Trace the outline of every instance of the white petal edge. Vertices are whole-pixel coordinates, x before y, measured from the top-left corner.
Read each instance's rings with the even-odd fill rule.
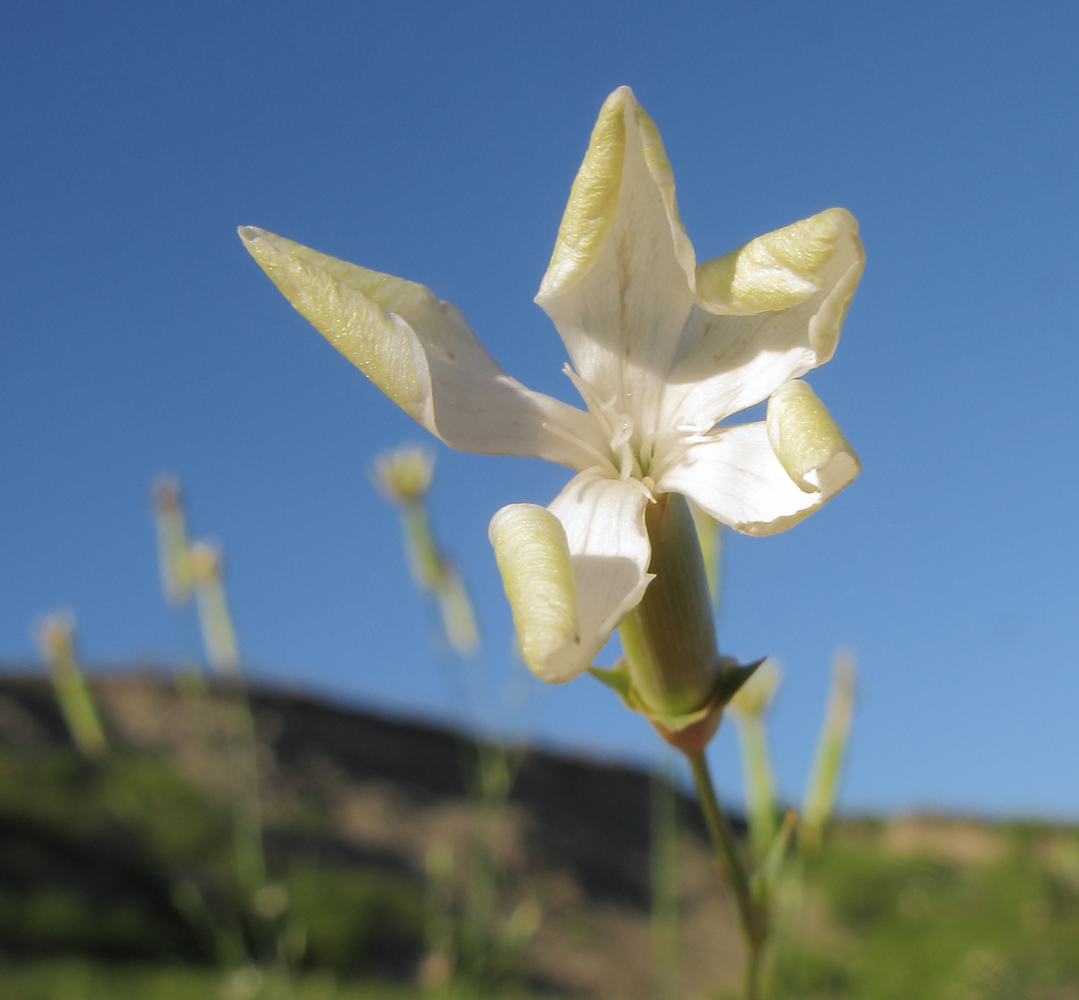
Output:
[[[864,268],[864,249],[858,235],[857,221],[847,210],[834,208],[759,238],[735,252],[699,267],[699,300],[688,319],[663,399],[663,424],[707,429],[726,417],[768,398],[778,387],[828,361],[835,352],[846,313]],[[726,291],[716,289],[726,281]]]
[[[439,299],[425,286],[354,265],[255,227],[239,227],[245,246],[290,303],[392,400],[450,447],[463,451],[543,458],[578,470],[596,464],[590,450],[607,446],[588,413],[528,389],[503,372],[477,339],[456,307]]]
[[[592,471],[586,471],[575,476],[548,507],[564,527],[575,578],[581,643],[574,661],[566,666],[568,676],[574,676],[588,667],[626,615],[640,602],[652,577],[648,572],[651,550],[645,525],[645,509],[652,496],[639,481],[607,478]]]
[[[829,476],[826,490],[806,492],[798,487],[780,463],[769,443],[765,421],[720,428],[698,441],[686,445],[680,456],[663,470],[657,481],[657,492],[677,492],[687,496],[711,516],[745,534],[758,536],[775,534],[793,526],[817,509],[855,478],[859,467],[847,468],[848,477]]]
[[[557,326],[577,373],[603,397],[634,418],[645,434],[652,431],[662,385],[693,303],[696,259],[677,212],[673,176],[656,127],[626,86],[612,93],[601,110],[587,152],[572,189],[549,267],[536,299]]]

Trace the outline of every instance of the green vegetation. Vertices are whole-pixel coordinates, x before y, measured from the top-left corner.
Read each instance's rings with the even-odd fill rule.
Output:
[[[800,928],[801,941],[789,941],[778,962],[775,995],[792,1000],[821,1000],[851,997],[860,1000],[908,1000],[913,997],[947,1000],[1026,1000],[1079,997],[1079,835],[1072,829],[1036,825],[990,826],[913,819],[890,825],[851,824],[839,830],[832,846],[815,859],[806,875],[808,886],[806,910],[823,909],[824,921]]]
[[[273,857],[273,892],[247,902],[237,886],[232,863],[231,819],[226,808],[209,801],[166,761],[146,755],[118,754],[94,764],[61,747],[22,755],[0,750],[0,949],[17,960],[71,953],[101,962],[155,962],[230,967],[278,955],[281,942],[296,969],[316,968],[338,976],[406,972],[417,961],[423,938],[423,887],[404,875],[327,861],[318,864],[299,853],[281,850]],[[58,965],[54,974],[68,979],[54,981],[55,996],[80,996],[78,982],[110,981],[105,967],[75,963],[66,972]],[[30,996],[54,975],[50,965],[18,973],[15,983]],[[0,997],[16,995],[14,982]]]
[[[248,900],[236,877],[227,788],[215,799],[212,781],[198,784],[169,757],[119,744],[103,760],[88,759],[57,738],[19,749],[0,747],[0,996],[7,1000],[206,1000],[384,1000],[551,995],[558,987],[531,980],[531,931],[543,926],[537,943],[550,959],[553,940],[576,919],[595,927],[592,950],[609,937],[612,925],[638,919],[645,934],[647,911],[599,909],[561,912],[522,903],[508,921],[526,944],[499,952],[497,974],[480,977],[490,992],[483,993],[460,963],[452,993],[418,986],[432,955],[431,912],[434,889],[446,896],[436,913],[460,920],[457,868],[435,875],[364,851],[331,834],[327,821],[334,804],[314,796],[270,797],[272,820],[266,827],[267,886]],[[909,817],[886,821],[840,821],[819,852],[796,856],[776,886],[776,945],[771,961],[772,998],[796,1000],[1077,1000],[1079,988],[1079,830],[1046,824],[992,824],[927,817]],[[693,836],[686,814],[680,821],[683,862]],[[668,996],[678,998],[667,968]],[[735,934],[717,923],[715,935]]]
[[[0,995],[7,1000],[218,1000],[336,1000],[412,1000],[421,996],[428,1000],[475,1000],[477,994],[470,990],[421,991],[415,987],[385,983],[342,983],[332,973],[322,971],[287,977],[275,972],[263,973],[248,966],[230,974],[185,966],[109,965],[78,959],[64,960],[0,965]]]

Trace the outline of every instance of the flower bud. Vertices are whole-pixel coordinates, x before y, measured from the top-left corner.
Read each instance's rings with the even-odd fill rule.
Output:
[[[375,483],[387,499],[398,505],[421,501],[429,490],[434,468],[434,456],[429,449],[417,445],[396,449],[381,456],[376,460]]]
[[[46,617],[36,629],[36,639],[51,676],[55,693],[73,742],[81,754],[92,759],[101,759],[108,751],[107,741],[88,686],[77,659],[74,638],[75,619],[67,613],[55,613]]]
[[[186,604],[190,598],[192,584],[184,515],[179,484],[174,478],[163,476],[155,481],[152,488],[154,513],[157,530],[160,571],[163,591],[167,602],[174,607]]]
[[[192,544],[189,549],[188,556],[192,577],[196,585],[204,585],[222,581],[222,556],[219,547],[214,543],[203,541],[199,541]]]
[[[217,546],[206,542],[197,542],[190,547],[189,557],[201,629],[208,660],[213,668],[225,674],[234,674],[239,670],[240,656],[224,589],[221,552]]]

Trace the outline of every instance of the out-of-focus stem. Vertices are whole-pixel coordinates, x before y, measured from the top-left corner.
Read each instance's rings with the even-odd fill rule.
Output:
[[[706,759],[703,752],[687,755],[693,774],[699,802],[715,849],[735,896],[747,951],[745,986],[745,1000],[759,1000],[763,948],[767,937],[767,925],[766,914],[760,910],[753,898],[748,871],[738,849],[733,832],[716,796]]]
[[[673,1000],[676,994],[678,965],[678,891],[679,887],[677,842],[678,834],[677,809],[677,795],[668,765],[661,771],[653,772],[650,783],[651,821],[650,867],[652,896],[651,903],[651,924],[654,968],[654,995],[657,1000]]]
[[[229,703],[226,707],[228,755],[233,787],[234,829],[234,853],[238,880],[250,899],[265,883],[265,864],[263,848],[256,733],[245,685],[240,669],[240,655],[224,586],[221,553],[216,547],[201,542],[191,546],[190,559],[195,595],[207,658],[214,669],[221,675]]]
[[[445,555],[436,541],[423,496],[402,498],[395,500],[401,515],[405,547],[414,582],[421,593],[433,595],[437,603],[446,640],[454,651],[465,657],[476,653],[480,645],[480,637],[471,603],[463,581],[451,562]]]
[[[824,830],[832,814],[843,764],[852,716],[855,693],[855,660],[851,653],[837,653],[833,663],[833,678],[826,717],[820,736],[803,808],[799,840],[803,848],[811,851],[820,848]]]
[[[753,857],[758,864],[762,863],[772,848],[778,827],[775,783],[766,734],[765,718],[780,685],[781,673],[777,663],[769,658],[732,698],[731,707],[738,729]]]
[[[759,862],[766,856],[775,838],[777,827],[777,814],[775,802],[775,787],[763,718],[758,715],[738,714],[737,721],[741,744],[751,842],[755,859]]]

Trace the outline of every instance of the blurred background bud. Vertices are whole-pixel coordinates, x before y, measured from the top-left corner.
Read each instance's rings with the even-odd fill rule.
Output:
[[[73,616],[63,611],[46,616],[35,629],[35,637],[44,660],[49,670],[57,699],[73,742],[80,753],[91,759],[101,759],[107,754],[108,746],[90,691],[77,660],[74,634],[75,622]]]
[[[240,655],[224,588],[223,571],[223,557],[219,546],[213,543],[201,541],[191,545],[188,555],[191,576],[207,658],[213,669],[226,674],[235,674],[239,669]]]
[[[179,483],[176,479],[168,476],[160,476],[152,486],[153,508],[157,531],[159,564],[163,592],[168,605],[175,607],[185,604],[190,600],[192,587],[191,571],[184,513]]]
[[[374,482],[386,498],[396,504],[404,504],[423,500],[430,486],[434,468],[434,455],[430,450],[421,446],[406,446],[388,452],[376,459]]]
[[[434,597],[437,604],[444,636],[450,647],[459,655],[470,656],[479,651],[481,640],[472,604],[462,578],[436,539],[426,505],[426,498],[433,476],[435,460],[432,451],[420,446],[406,446],[388,452],[377,459],[373,479],[380,492],[398,509],[401,519],[404,545],[413,581],[422,594]]]
[[[377,459],[373,479],[380,492],[397,508],[400,514],[405,548],[411,573],[416,586],[423,594],[437,594],[444,581],[445,573],[444,560],[435,541],[425,503],[425,499],[433,476],[434,456],[428,449],[416,446],[394,449]]]

